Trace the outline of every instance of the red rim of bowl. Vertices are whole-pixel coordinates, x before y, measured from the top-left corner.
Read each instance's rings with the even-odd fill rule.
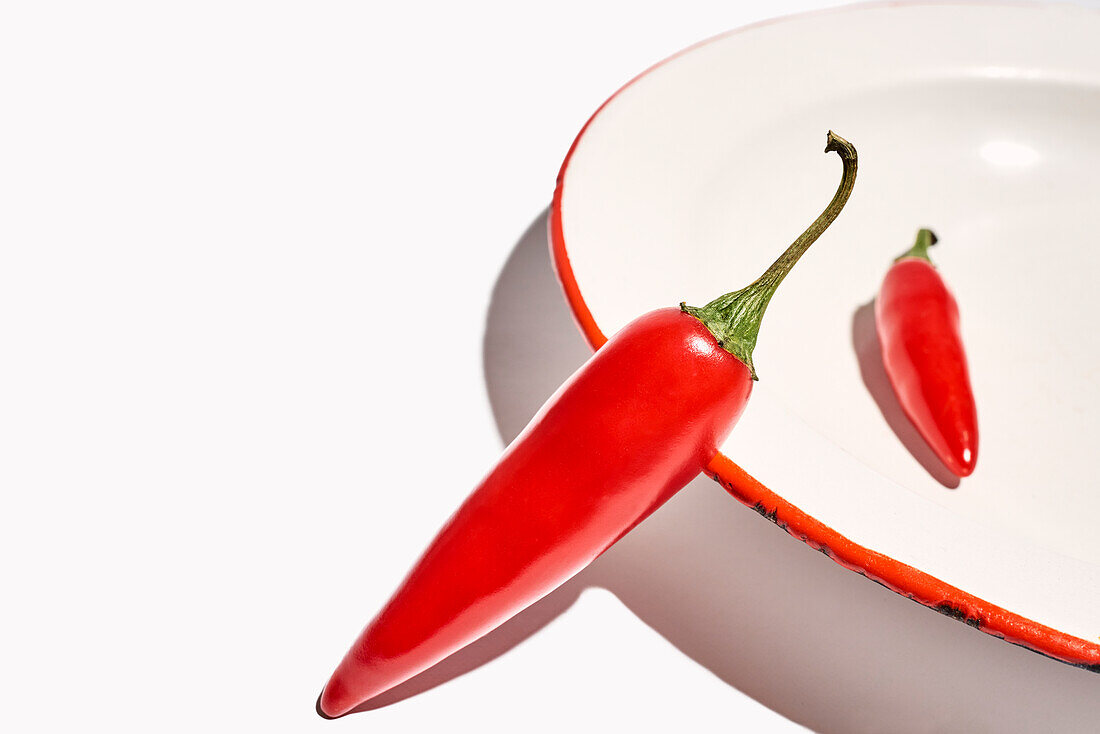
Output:
[[[856,543],[801,510],[758,481],[720,451],[706,467],[705,472],[735,498],[799,539],[843,566],[923,605],[989,634],[1064,662],[1100,673],[1100,645],[1072,636],[1009,611],[948,584],[920,570]],[[753,28],[790,19],[830,12],[842,12],[870,5],[894,5],[898,3],[871,3],[780,17],[741,27],[699,42],[680,51],[650,67],[621,87],[596,110],[581,129],[567,153],[558,175],[548,223],[552,263],[574,317],[591,347],[597,349],[608,340],[596,323],[582,295],[572,270],[562,226],[562,197],[571,158],[590,125],[618,95],[657,68],[701,46]]]

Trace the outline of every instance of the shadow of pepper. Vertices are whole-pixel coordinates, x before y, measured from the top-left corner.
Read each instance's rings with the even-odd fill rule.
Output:
[[[479,667],[501,655],[531,636],[570,607],[589,584],[581,573],[552,593],[488,634],[411,679],[361,704],[348,714],[352,714],[383,708],[433,688]]]
[[[1055,662],[992,638],[867,581],[792,538],[726,494],[715,482],[699,477],[571,581],[496,630],[413,679],[359,707],[358,711],[380,708],[439,685],[500,656],[566,611],[586,587],[605,587],[648,626],[723,681],[792,720],[819,732],[1032,731],[1085,731],[1100,717],[1095,675]],[[549,262],[544,211],[519,240],[495,285],[487,320],[483,354],[488,397],[504,444],[511,441],[558,386],[591,355],[574,323]]]
[[[953,489],[960,485],[960,479],[948,469],[932,450],[906,415],[894,391],[882,361],[881,347],[876,328],[874,312],[874,300],[855,310],[852,320],[852,343],[858,359],[862,381],[873,398],[887,424],[908,451],[934,479],[944,486]]]

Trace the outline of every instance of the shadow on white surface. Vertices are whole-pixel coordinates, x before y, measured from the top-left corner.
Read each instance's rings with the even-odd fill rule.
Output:
[[[349,713],[357,713],[378,709],[396,703],[442,684],[476,668],[508,651],[535,633],[559,615],[575,602],[583,590],[589,585],[581,574],[492,632],[450,656],[436,665],[411,679],[361,704]]]
[[[779,530],[706,479],[697,479],[577,577],[502,627],[427,672],[358,709],[379,708],[438,685],[503,654],[570,607],[584,588],[595,585],[610,590],[637,616],[676,647],[725,682],[794,721],[821,732],[1034,731],[1092,731],[1100,717],[1100,677],[1013,646],[936,613],[848,571]],[[549,396],[590,354],[566,307],[549,262],[545,211],[517,243],[494,288],[483,347],[488,395],[504,443],[510,442]],[[861,343],[857,317],[855,341]]]
[[[875,325],[874,300],[858,308],[852,316],[852,343],[859,362],[862,381],[871,395],[889,427],[917,462],[937,481],[944,486],[953,489],[959,487],[960,481],[935,454],[906,415],[890,383],[882,361],[881,346]]]

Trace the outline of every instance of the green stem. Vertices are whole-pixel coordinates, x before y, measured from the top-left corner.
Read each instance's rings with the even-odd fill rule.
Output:
[[[843,166],[842,180],[832,200],[822,213],[757,280],[743,289],[723,295],[701,308],[691,307],[681,303],[681,310],[699,319],[715,337],[721,347],[732,354],[749,367],[753,381],[758,379],[752,360],[752,354],[756,344],[764,312],[778,286],[801,256],[835,219],[849,198],[855,181],[858,163],[856,150],[849,142],[829,130],[825,152],[836,151],[841,158]]]
[[[928,229],[920,229],[917,234],[915,242],[911,249],[904,254],[895,259],[896,262],[902,259],[912,257],[924,259],[931,264],[932,262],[928,254],[928,249],[937,243],[938,239],[934,232]]]

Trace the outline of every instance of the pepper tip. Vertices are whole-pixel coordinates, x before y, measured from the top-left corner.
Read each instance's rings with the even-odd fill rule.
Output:
[[[961,478],[966,477],[971,475],[976,467],[977,453],[975,449],[967,447],[962,450],[959,455],[955,457],[957,466],[954,467],[956,475]]]
[[[354,708],[355,704],[346,700],[340,701],[338,695],[333,692],[330,685],[332,681],[328,682],[318,697],[316,704],[316,711],[319,716],[327,720],[332,720],[340,718],[346,715]]]
[[[324,693],[323,689],[322,692],[318,695],[315,706],[316,713],[322,718],[329,720],[334,719],[338,717],[331,716],[326,713],[322,707],[322,700]]]

